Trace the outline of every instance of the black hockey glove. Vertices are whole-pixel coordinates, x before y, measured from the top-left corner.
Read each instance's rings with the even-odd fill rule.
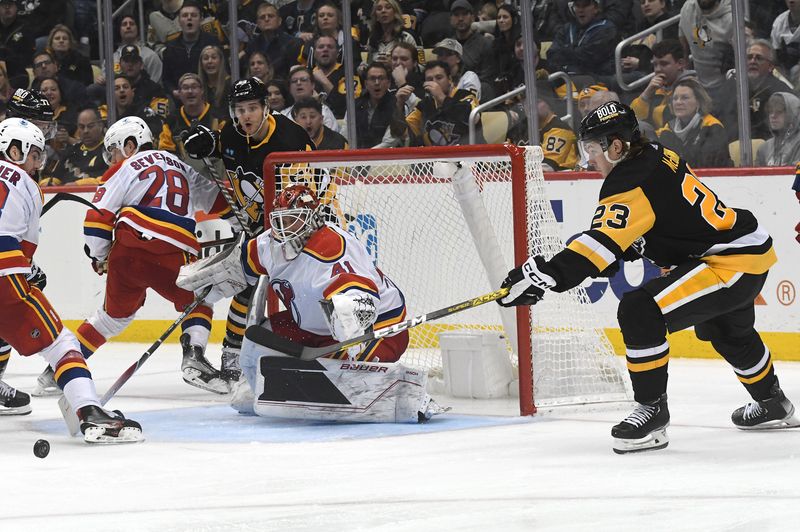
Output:
[[[196,124],[188,130],[186,137],[183,139],[185,151],[192,159],[201,159],[212,156],[215,152],[217,141],[217,133],[205,125],[200,124]]]
[[[47,278],[45,272],[36,264],[32,262],[31,265],[31,273],[26,276],[26,279],[31,286],[34,286],[43,291],[47,283]]]
[[[545,259],[539,256],[533,256],[520,266],[511,270],[500,288],[509,288],[511,292],[505,297],[497,300],[498,304],[504,307],[524,305],[536,305],[544,296],[545,290],[553,287],[557,284],[551,276],[542,272],[541,267],[546,263]]]

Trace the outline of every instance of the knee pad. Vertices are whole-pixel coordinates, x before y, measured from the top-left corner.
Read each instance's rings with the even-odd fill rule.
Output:
[[[51,368],[55,369],[60,360],[67,353],[72,352],[81,353],[81,347],[75,335],[69,330],[64,328],[52,344],[40,352],[40,355],[47,361]]]
[[[617,316],[626,346],[649,346],[663,343],[667,331],[664,316],[652,296],[643,290],[639,289],[624,294],[618,308]]]

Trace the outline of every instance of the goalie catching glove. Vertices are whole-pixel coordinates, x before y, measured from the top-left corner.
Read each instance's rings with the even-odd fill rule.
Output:
[[[176,282],[178,287],[197,293],[201,292],[203,288],[210,286],[214,287],[204,299],[207,304],[212,304],[221,299],[235,295],[245,289],[248,285],[241,262],[241,252],[244,241],[244,234],[239,241],[234,245],[210,257],[202,259],[187,265],[182,266]]]
[[[189,156],[194,159],[201,159],[212,156],[215,153],[217,141],[217,133],[210,128],[202,124],[196,124],[186,131],[186,135],[183,139],[184,144],[184,148]]]
[[[498,300],[498,304],[504,307],[524,305],[534,305],[542,299],[546,290],[556,286],[556,281],[551,276],[541,271],[546,262],[544,258],[539,256],[533,256],[520,266],[511,270],[500,287],[510,289],[508,295]]]
[[[377,313],[376,309],[377,299],[370,294],[360,293],[358,295],[344,294],[333,295],[330,300],[321,301],[324,313],[328,320],[332,335],[337,341],[342,342],[364,335],[374,324],[377,318]],[[363,350],[363,344],[358,344],[347,349],[350,359],[354,359]]]

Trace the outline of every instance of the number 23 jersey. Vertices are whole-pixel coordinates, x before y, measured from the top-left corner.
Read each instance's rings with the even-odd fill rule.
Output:
[[[334,294],[366,292],[378,299],[376,329],[393,325],[405,319],[406,309],[403,295],[396,285],[375,267],[365,248],[354,236],[333,225],[325,225],[311,236],[301,253],[291,261],[285,259],[278,245],[267,231],[247,243],[244,252],[244,269],[247,276],[269,275],[271,285],[300,328],[315,334],[327,336],[331,334],[319,303],[321,299],[330,299]]]
[[[758,274],[766,272],[777,260],[770,236],[749,210],[727,207],[716,194],[697,178],[689,166],[673,151],[655,143],[646,145],[638,155],[617,165],[606,178],[601,188],[599,202],[589,230],[581,234],[547,264],[557,282],[556,291],[566,290],[578,284],[587,277],[593,277],[623,256],[630,258],[629,248],[660,266],[668,268],[693,260],[705,261],[709,266],[735,272]]]

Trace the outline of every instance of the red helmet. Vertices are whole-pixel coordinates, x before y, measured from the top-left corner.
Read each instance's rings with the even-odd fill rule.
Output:
[[[287,187],[276,196],[273,205],[273,210],[281,210],[303,208],[314,210],[319,206],[319,201],[314,193],[308,186],[301,184],[295,184]]]
[[[315,194],[309,187],[301,184],[296,184],[287,187],[276,196],[270,218],[273,236],[276,242],[282,249],[283,255],[287,260],[291,260],[299,254],[312,234],[324,225],[324,221],[317,213],[320,203]]]

